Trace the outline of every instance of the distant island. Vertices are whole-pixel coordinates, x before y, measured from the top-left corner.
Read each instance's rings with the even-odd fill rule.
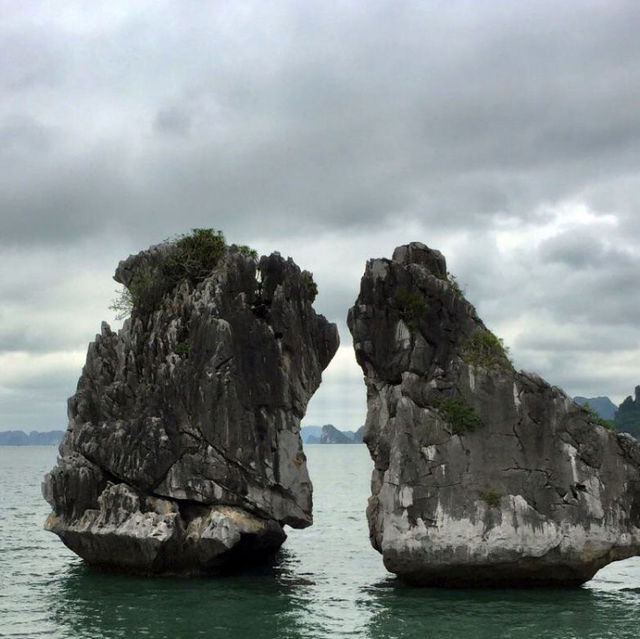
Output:
[[[588,403],[590,408],[604,419],[612,421],[615,428],[618,432],[627,432],[640,440],[640,386],[636,386],[635,391],[635,397],[628,396],[619,407],[607,396],[588,397],[578,396],[574,397],[574,401],[580,405]],[[343,431],[330,424],[322,426],[316,425],[302,426],[301,435],[304,444],[362,444],[364,425],[355,431],[349,430]],[[55,446],[59,444],[64,434],[63,430],[55,430],[44,432],[32,431],[28,433],[21,430],[0,431],[0,446]]]
[[[304,444],[362,444],[364,425],[355,431],[342,431],[329,424],[322,426],[305,426],[301,428],[301,436]],[[64,434],[63,430],[56,430],[44,432],[32,431],[28,433],[21,430],[0,431],[0,446],[54,446],[59,444]]]
[[[573,400],[581,406],[583,406],[586,402],[601,418],[608,420],[614,420],[615,414],[618,408],[609,397],[603,396],[588,398],[580,396],[576,396]]]
[[[590,408],[602,418],[611,422],[616,431],[628,433],[640,440],[640,386],[635,386],[635,397],[629,396],[618,407],[607,397],[600,396],[591,398],[579,396],[574,397],[574,401],[582,406],[588,404]]]
[[[44,432],[32,431],[28,433],[21,430],[12,430],[8,431],[0,431],[0,446],[55,446],[59,444],[64,434],[63,430],[56,430]]]
[[[574,401],[580,405],[588,404],[590,408],[602,418],[611,421],[618,432],[627,432],[640,440],[640,386],[636,386],[635,391],[635,397],[629,396],[618,406],[607,396],[588,397],[574,396]],[[343,431],[330,424],[322,426],[316,425],[302,426],[301,435],[304,444],[361,444],[364,430],[364,425],[355,431],[349,430]],[[28,433],[21,430],[0,431],[0,446],[54,446],[59,444],[64,434],[63,430],[55,430],[44,432],[32,431]]]
[[[616,431],[629,433],[640,440],[640,386],[635,386],[635,397],[629,396],[618,406],[607,396],[588,397],[574,396],[574,401],[581,406],[586,404],[599,416],[603,419],[611,422]],[[301,435],[304,444],[361,444],[364,430],[364,425],[355,431],[343,431],[330,424],[322,426],[312,425],[301,427]]]
[[[635,398],[628,396],[619,406],[614,419],[614,425],[618,431],[629,433],[640,440],[640,386],[635,386]]]
[[[305,426],[301,428],[301,434],[304,444],[359,444],[363,443],[363,439],[364,425],[355,431],[342,431],[330,424],[322,426]]]

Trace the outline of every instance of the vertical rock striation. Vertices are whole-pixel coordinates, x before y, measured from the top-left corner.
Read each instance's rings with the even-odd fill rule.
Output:
[[[515,371],[500,341],[486,328],[449,275],[443,255],[417,242],[395,249],[392,259],[373,259],[367,263],[359,295],[347,318],[358,361],[363,370],[367,389],[368,412],[364,439],[375,463],[367,513],[372,544],[382,554],[386,568],[407,580],[420,585],[572,585],[587,581],[605,564],[640,553],[640,447],[629,435],[618,435],[594,421],[593,415],[576,405],[565,393],[534,374]]]
[[[76,394],[68,401],[69,426],[60,448],[59,464],[44,478],[43,493],[53,510],[45,525],[89,563],[151,573],[199,573],[261,556],[277,549],[286,537],[282,526],[303,527],[312,524],[312,492],[299,432],[306,407],[338,345],[337,328],[311,308],[316,288],[310,275],[276,253],[259,259],[245,249],[224,246],[214,268],[191,279],[185,277],[167,286],[166,267],[175,256],[174,245],[168,242],[130,257],[119,265],[114,279],[138,294],[131,317],[117,334],[105,323],[89,349]]]

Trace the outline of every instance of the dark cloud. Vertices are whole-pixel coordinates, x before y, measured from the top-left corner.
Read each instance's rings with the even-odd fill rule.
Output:
[[[175,108],[164,108],[158,111],[156,116],[154,125],[156,130],[162,133],[173,135],[184,136],[188,134],[190,128],[191,122],[189,115],[183,109]]]
[[[530,351],[534,353],[540,352],[553,353],[564,358],[566,353],[570,356],[591,356],[591,354],[598,354],[612,360],[618,352],[640,347],[640,336],[637,331],[630,327],[613,332],[607,327],[590,325],[586,326],[580,326],[572,325],[567,331],[547,334],[543,331],[535,330],[521,333],[513,344],[513,348],[523,352]]]
[[[13,158],[19,161],[23,159],[19,155],[42,152],[49,150],[52,136],[50,131],[44,126],[33,119],[19,114],[8,115],[0,125],[0,147],[2,155],[8,159]]]
[[[477,7],[461,2],[426,7],[408,2],[394,9],[364,2],[346,6],[309,3],[305,9],[284,1],[276,6],[251,5],[244,12],[223,4],[211,9],[169,4],[168,14],[124,12],[117,18],[107,13],[105,29],[95,29],[77,9],[43,29],[41,21],[27,22],[22,14],[6,23],[6,45],[14,65],[5,74],[32,73],[24,43],[45,54],[43,64],[66,70],[58,91],[48,91],[42,106],[41,88],[15,90],[8,103],[22,103],[69,135],[57,151],[36,165],[35,180],[14,184],[3,203],[6,211],[20,207],[20,218],[5,226],[4,239],[48,241],[53,230],[43,223],[43,209],[56,218],[60,235],[70,240],[118,225],[145,242],[151,225],[173,233],[177,211],[197,222],[207,217],[226,221],[233,231],[251,221],[264,236],[276,237],[293,225],[299,232],[343,226],[362,229],[398,215],[440,225],[488,225],[497,213],[528,218],[538,202],[558,200],[636,168],[639,127],[636,111],[640,44],[632,35],[640,10],[631,4],[572,6],[571,11],[544,2],[535,7],[496,2]],[[23,231],[22,219],[37,227],[30,237]],[[175,134],[156,141],[148,131]],[[71,28],[71,46],[59,45]]]
[[[471,2],[335,3],[282,0],[271,3],[129,2],[93,3],[89,12],[83,2],[14,4],[5,11],[0,29],[0,199],[2,267],[0,287],[0,352],[50,353],[83,350],[106,311],[113,285],[110,279],[117,261],[128,253],[193,227],[221,227],[231,241],[253,244],[262,251],[280,250],[314,272],[320,288],[318,308],[339,324],[344,345],[351,343],[343,321],[368,257],[390,255],[395,245],[417,239],[443,250],[486,322],[511,340],[516,361],[535,366],[577,394],[600,383],[600,391],[622,396],[636,383],[634,326],[640,307],[634,289],[640,250],[640,229],[636,221],[640,200],[640,122],[637,107],[640,96],[640,5],[629,2]],[[351,357],[344,365],[349,382],[328,374],[317,405],[363,415],[358,374]],[[557,354],[570,352],[583,373],[573,374]],[[608,349],[622,363],[616,370],[599,366]]]
[[[607,243],[607,235],[587,229],[577,229],[573,228],[563,232],[542,242],[539,249],[540,257],[544,260],[560,263],[576,269],[609,267],[614,268],[636,268],[640,260],[630,252],[616,248]],[[615,233],[609,233],[610,240],[619,241]]]

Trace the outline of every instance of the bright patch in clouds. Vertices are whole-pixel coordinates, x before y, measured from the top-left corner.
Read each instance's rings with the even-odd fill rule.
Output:
[[[508,219],[503,222],[505,229],[501,229],[499,224],[495,233],[496,243],[499,250],[506,255],[510,253],[533,247],[539,247],[542,242],[566,232],[573,232],[586,229],[593,230],[605,234],[618,227],[618,218],[612,214],[599,214],[590,210],[586,204],[573,202],[562,202],[554,206],[545,205],[535,217],[542,222],[523,224],[521,220],[515,219]]]

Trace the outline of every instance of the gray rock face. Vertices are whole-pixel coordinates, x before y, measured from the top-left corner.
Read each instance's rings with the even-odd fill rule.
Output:
[[[228,247],[214,270],[197,285],[184,280],[155,303],[153,311],[136,310],[117,334],[105,323],[89,349],[76,394],[68,401],[69,425],[60,449],[58,465],[44,478],[43,493],[53,510],[45,527],[59,535],[67,546],[91,563],[154,573],[199,573],[275,551],[286,538],[282,526],[304,527],[312,524],[312,492],[299,432],[308,402],[338,346],[337,328],[311,308],[315,292],[309,274],[276,253],[258,260],[235,247]],[[119,263],[115,279],[129,287],[140,269],[162,262],[167,247],[161,244]]]
[[[500,343],[486,328],[447,273],[444,256],[420,243],[397,247],[392,258],[368,261],[357,301],[348,314],[348,323],[367,388],[368,412],[364,439],[375,463],[367,513],[372,544],[382,555],[386,568],[407,580],[420,585],[566,585],[583,583],[609,562],[640,554],[640,447],[632,438],[601,427],[560,389],[551,386],[535,374],[515,372]]]

